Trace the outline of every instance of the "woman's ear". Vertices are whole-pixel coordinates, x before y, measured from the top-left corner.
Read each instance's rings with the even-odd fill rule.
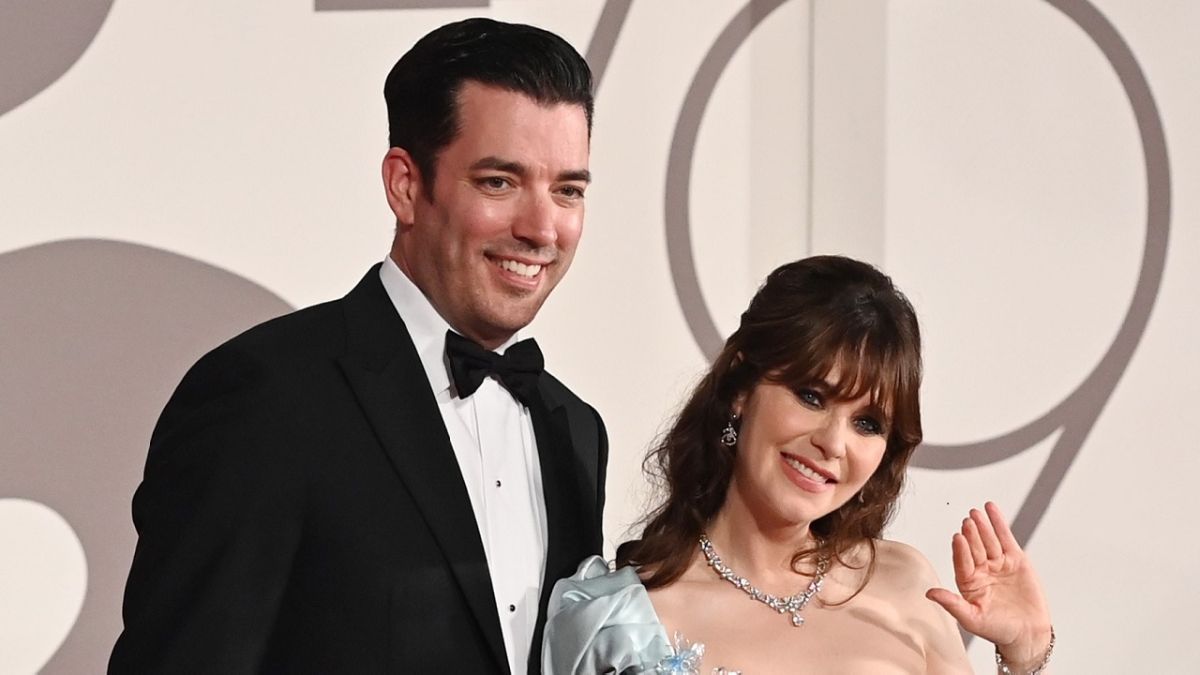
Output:
[[[737,418],[740,418],[749,392],[744,390],[737,394],[731,403],[730,410],[732,415]],[[739,349],[735,354],[731,361],[727,372],[731,373],[744,366],[744,358],[743,354]]]
[[[731,404],[730,410],[734,418],[741,418],[743,409],[747,398],[747,392],[742,392],[735,397]]]

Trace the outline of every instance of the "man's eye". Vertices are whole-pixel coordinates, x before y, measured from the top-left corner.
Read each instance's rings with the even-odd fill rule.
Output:
[[[499,176],[489,176],[479,179],[478,184],[485,188],[493,190],[500,190],[504,189],[510,185],[510,181],[506,178]]]
[[[584,189],[571,185],[565,186],[559,189],[560,194],[572,199],[582,199],[585,195]]]

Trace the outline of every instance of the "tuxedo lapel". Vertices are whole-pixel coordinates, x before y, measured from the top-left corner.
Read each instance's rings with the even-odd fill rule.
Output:
[[[595,492],[581,481],[587,473],[580,464],[582,460],[573,443],[566,409],[541,386],[538,399],[530,407],[535,434],[547,515],[548,533],[547,556],[539,606],[539,618],[535,629],[528,673],[540,673],[541,644],[549,596],[556,581],[570,574],[588,552],[587,534],[590,530],[591,515],[586,496]]]
[[[509,670],[485,553],[467,491],[437,404],[409,334],[382,286],[376,265],[344,301],[348,337],[347,354],[338,361],[391,463],[421,512],[458,581],[501,670]]]
[[[531,410],[537,444],[547,516],[548,534],[546,573],[543,588],[548,589],[560,577],[563,566],[577,564],[579,560],[564,560],[580,548],[588,522],[584,509],[583,496],[586,492],[577,480],[585,473],[578,467],[578,459],[572,442],[565,410],[561,406],[553,409],[536,405]]]

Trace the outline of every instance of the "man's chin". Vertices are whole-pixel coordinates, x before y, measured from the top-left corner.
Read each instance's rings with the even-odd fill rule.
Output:
[[[486,318],[486,323],[493,334],[511,336],[528,326],[535,318],[543,303],[544,298],[525,298],[518,302],[513,302],[509,300],[496,302],[490,305]]]

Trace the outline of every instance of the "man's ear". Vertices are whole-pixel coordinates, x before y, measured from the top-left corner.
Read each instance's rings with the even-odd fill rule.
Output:
[[[382,161],[382,176],[386,195],[389,205],[395,216],[399,227],[410,226],[415,221],[414,207],[422,189],[420,172],[414,160],[407,150],[397,147],[391,147]]]

